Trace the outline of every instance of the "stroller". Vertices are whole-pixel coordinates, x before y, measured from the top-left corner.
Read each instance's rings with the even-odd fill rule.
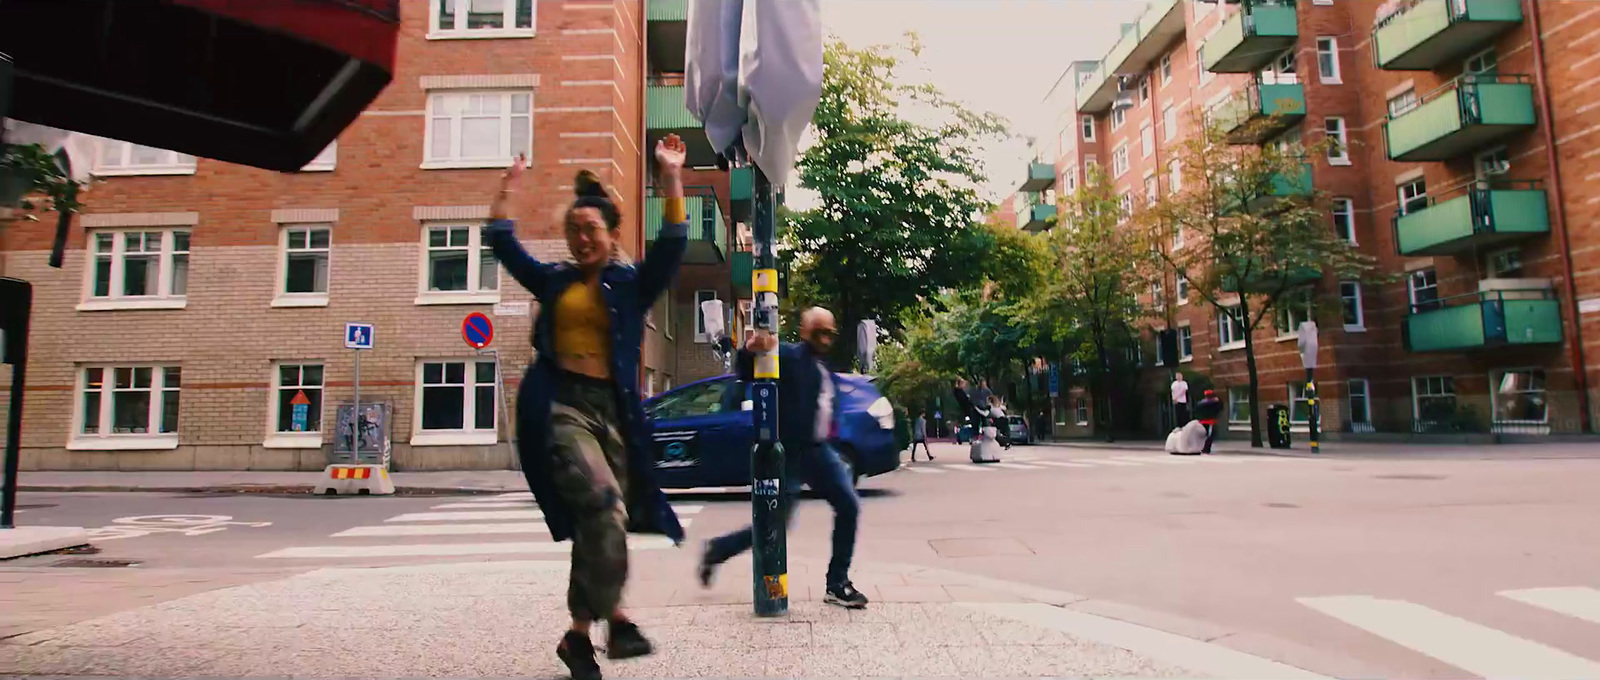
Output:
[[[958,405],[967,413],[970,422],[974,424],[975,432],[969,448],[969,457],[972,463],[995,463],[1000,462],[999,454],[1000,444],[998,440],[998,430],[991,421],[986,411],[976,408],[965,389],[958,385],[954,389],[954,395]]]

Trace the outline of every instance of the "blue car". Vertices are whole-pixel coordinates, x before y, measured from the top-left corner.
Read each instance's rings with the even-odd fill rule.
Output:
[[[656,475],[661,487],[674,489],[749,486],[751,478],[750,460],[755,434],[747,383],[732,375],[723,375],[683,385],[647,401],[643,407],[653,423]],[[894,438],[893,405],[876,390],[869,377],[856,374],[839,374],[840,431],[835,446],[850,469],[853,482],[897,469],[900,461]]]

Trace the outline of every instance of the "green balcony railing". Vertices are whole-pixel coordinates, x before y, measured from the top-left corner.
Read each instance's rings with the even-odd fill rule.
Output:
[[[1462,156],[1514,134],[1531,129],[1536,125],[1533,90],[1525,76],[1467,74],[1426,95],[1418,105],[1397,114],[1391,114],[1383,127],[1389,159],[1402,162],[1443,161]]]
[[[1398,252],[1402,255],[1448,255],[1550,233],[1550,216],[1545,192],[1536,181],[1491,184],[1474,182],[1458,195],[1444,200],[1430,197],[1428,207],[1402,215],[1397,212],[1392,223]]]
[[[1522,0],[1412,0],[1397,12],[1380,20],[1374,28],[1372,42],[1375,62],[1379,68],[1390,70],[1433,70],[1447,63],[1462,61],[1472,53],[1480,50],[1523,21]]]
[[[1036,162],[1029,162],[1027,177],[1019,190],[1026,192],[1038,192],[1049,188],[1055,184],[1056,178],[1055,168],[1052,163]]]
[[[1239,8],[1201,48],[1201,58],[1206,70],[1215,73],[1247,73],[1257,71],[1279,57],[1282,52],[1293,47],[1298,39],[1298,14],[1293,0],[1244,0]]]
[[[646,0],[645,6],[649,70],[655,72],[681,72],[685,70],[688,8],[686,0]]]
[[[701,124],[688,111],[685,104],[685,91],[681,79],[661,78],[653,81],[647,85],[646,100],[646,117],[647,127],[651,130],[675,130],[700,128]]]
[[[717,198],[707,187],[687,187],[686,191],[692,194],[703,192],[699,195],[687,195],[685,200],[689,229],[689,247],[683,259],[684,264],[715,264],[723,262],[726,258],[728,238],[728,227]],[[645,216],[646,243],[653,243],[659,236],[663,223],[664,199],[658,196],[649,196],[646,203]]]
[[[1408,350],[1414,352],[1458,351],[1510,346],[1548,345],[1562,343],[1562,325],[1559,302],[1552,289],[1538,290],[1512,290],[1481,292],[1433,301],[1422,305],[1413,305],[1405,323],[1405,343]]]
[[[1311,197],[1314,193],[1313,177],[1310,163],[1304,163],[1300,172],[1279,173],[1272,176],[1269,184],[1263,193],[1250,200],[1247,207],[1252,210],[1274,210],[1288,199]],[[1224,213],[1232,213],[1238,210],[1240,200],[1236,198],[1226,199],[1221,207]]]
[[[752,204],[753,192],[753,170],[748,167],[730,169],[729,174],[731,219],[736,222],[749,222]]]
[[[1031,205],[1027,210],[1018,215],[1019,227],[1025,230],[1035,232],[1049,229],[1057,212],[1056,206],[1045,204]]]
[[[1306,105],[1303,85],[1296,83],[1281,83],[1273,84],[1253,81],[1248,84],[1244,94],[1226,101],[1212,111],[1211,116],[1226,134],[1229,141],[1235,144],[1258,144],[1299,123],[1306,116]]]

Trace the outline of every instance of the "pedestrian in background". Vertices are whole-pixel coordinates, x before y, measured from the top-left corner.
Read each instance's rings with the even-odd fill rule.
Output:
[[[485,231],[495,257],[515,279],[541,302],[533,337],[537,360],[525,373],[517,398],[518,456],[554,541],[573,540],[567,601],[572,623],[555,650],[575,680],[598,680],[601,676],[589,630],[595,621],[607,621],[607,657],[621,660],[650,654],[654,648],[620,607],[628,570],[627,530],[664,534],[679,544],[684,537],[680,522],[652,476],[654,458],[637,384],[644,315],[672,282],[687,247],[688,220],[681,178],[687,148],[676,135],[669,135],[655,147],[664,223],[644,262],[635,268],[622,249],[621,213],[593,172],[581,171],[573,184],[577,197],[565,213],[563,229],[572,261],[552,264],[538,262],[521,245],[505,206],[526,160],[519,157],[502,177]]]
[[[915,462],[916,449],[920,443],[929,461],[934,459],[928,446],[927,437],[927,420],[925,414],[919,413],[913,424],[912,430],[911,453],[911,462]]]
[[[1218,399],[1213,390],[1207,389],[1204,393],[1203,397],[1194,407],[1194,417],[1205,427],[1206,433],[1204,446],[1202,450],[1202,454],[1210,454],[1216,433],[1216,424],[1222,409],[1222,402]]]

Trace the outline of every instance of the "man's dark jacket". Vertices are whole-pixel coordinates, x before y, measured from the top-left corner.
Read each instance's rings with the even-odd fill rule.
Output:
[[[820,390],[824,379],[830,380],[834,387],[833,419],[836,423],[839,416],[838,381],[833,371],[820,368],[817,363],[820,358],[806,343],[780,343],[778,350],[779,358],[779,439],[787,453],[808,449],[816,440],[815,430]],[[736,371],[741,381],[754,381],[755,354],[741,347],[736,358]]]
[[[1205,422],[1214,422],[1219,419],[1222,409],[1222,401],[1214,395],[1204,397],[1195,405],[1193,414],[1194,420]]]
[[[687,247],[687,223],[664,225],[644,261],[638,267],[609,263],[601,273],[602,294],[610,319],[612,336],[611,367],[620,423],[628,454],[628,512],[630,532],[665,534],[676,543],[685,537],[680,523],[654,478],[654,457],[651,442],[652,427],[642,408],[637,387],[644,316],[673,280]],[[514,223],[504,219],[491,221],[485,230],[495,257],[515,279],[542,303],[534,334],[537,362],[528,368],[518,389],[517,408],[518,454],[524,474],[555,542],[572,537],[573,514],[557,491],[552,478],[550,416],[561,375],[553,345],[555,302],[569,286],[581,281],[581,273],[572,263],[543,264],[529,255],[515,236]]]

